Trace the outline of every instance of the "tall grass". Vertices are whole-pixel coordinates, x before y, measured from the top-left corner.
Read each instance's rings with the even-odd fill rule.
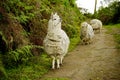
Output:
[[[64,78],[47,78],[44,80],[68,80],[70,79]]]
[[[70,42],[69,51],[71,51],[78,45],[80,41],[80,37],[79,36],[71,39],[70,38]]]
[[[51,61],[50,63],[51,59],[44,53],[43,53],[39,56],[34,56],[29,59],[26,64],[20,65],[17,67],[9,69],[6,69],[7,75],[9,77],[2,79],[5,80],[35,80],[41,78],[43,74],[47,73],[50,68],[51,64],[50,66]]]
[[[63,21],[62,22],[62,27],[66,32],[70,38],[70,42],[71,40],[69,51],[73,50],[80,40],[78,34],[79,36],[79,26],[82,21],[83,19],[84,21],[84,15],[83,15],[80,13],[78,8],[74,4],[75,0],[70,1],[70,0],[29,0],[2,0],[1,2],[0,0],[0,5],[3,5],[6,11],[6,13],[9,13],[10,17],[14,18],[12,19],[17,19],[20,24],[21,22],[22,28],[24,28],[27,34],[28,33],[25,38],[23,37],[22,39],[23,34],[20,34],[15,31],[20,30],[22,31],[21,27],[15,25],[15,28],[11,27],[13,31],[10,34],[13,34],[13,38],[15,43],[19,45],[23,44],[19,42],[19,36],[21,42],[25,40],[26,43],[28,41],[24,39],[26,39],[30,40],[30,43],[33,44],[42,45],[42,39],[44,38],[46,31],[47,22],[49,18],[51,12],[55,12],[57,11]],[[15,44],[15,48],[16,50],[8,52],[10,54],[8,55],[3,55],[8,57],[3,58],[3,59],[6,64],[4,64],[6,72],[8,77],[7,79],[2,79],[5,80],[33,80],[38,79],[50,69],[51,64],[50,63],[51,59],[44,53],[42,55],[38,56],[33,56],[31,55],[29,46],[24,47],[20,49],[19,50]],[[14,33],[18,34],[17,40],[14,36],[15,35]],[[9,32],[6,28],[8,27],[4,27],[8,32],[9,33]],[[11,64],[11,68],[6,68],[7,67],[5,66],[10,67]],[[64,80],[62,79],[54,79],[57,80]],[[2,35],[1,31],[0,34],[1,35]],[[4,41],[4,37],[2,37],[3,39]],[[1,20],[1,16],[0,18]],[[1,77],[0,79],[1,80]]]
[[[114,34],[115,41],[118,43],[116,47],[119,49],[120,49],[120,24],[116,24],[112,25],[106,25],[105,28],[108,29],[108,33],[112,34],[113,36]]]

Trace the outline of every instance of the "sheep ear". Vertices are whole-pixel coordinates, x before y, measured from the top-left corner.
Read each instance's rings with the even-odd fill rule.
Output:
[[[53,13],[52,11],[50,19],[51,18],[52,19],[54,14]]]
[[[57,12],[55,12],[55,15],[57,15]]]

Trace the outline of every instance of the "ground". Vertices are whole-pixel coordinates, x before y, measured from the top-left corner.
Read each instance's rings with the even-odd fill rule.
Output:
[[[108,34],[106,29],[102,29],[102,32],[99,34],[95,34],[94,42],[92,44],[88,45],[83,45],[79,44],[73,51],[68,53],[65,57],[63,63],[63,64],[60,69],[51,70],[40,79],[41,80],[120,80],[120,50],[116,48],[116,44],[114,40],[113,35],[109,34]],[[57,79],[57,78],[61,78],[62,79]]]

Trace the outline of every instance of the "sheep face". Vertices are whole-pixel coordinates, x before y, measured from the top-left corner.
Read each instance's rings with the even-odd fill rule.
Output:
[[[61,23],[62,20],[61,19],[58,14],[57,16],[57,13],[53,14],[52,12],[51,17],[51,19],[54,27],[57,27],[58,24]]]
[[[87,26],[88,26],[87,22],[83,22],[81,25],[82,34],[86,35],[87,31]]]

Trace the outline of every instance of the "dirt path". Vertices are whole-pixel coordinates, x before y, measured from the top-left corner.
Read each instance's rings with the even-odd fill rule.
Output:
[[[64,62],[63,66],[59,69],[49,71],[48,74],[44,75],[40,80],[45,80],[49,78],[66,78],[69,80],[120,80],[120,53],[115,47],[115,43],[112,35],[108,34],[107,34],[105,29],[103,29],[101,34],[96,34],[95,36],[94,43],[89,45],[78,45],[75,50],[74,49],[71,53],[70,51],[67,56],[65,56]],[[51,80],[53,79],[49,79]],[[56,80],[58,79],[54,79]],[[65,79],[61,79],[63,80]]]

